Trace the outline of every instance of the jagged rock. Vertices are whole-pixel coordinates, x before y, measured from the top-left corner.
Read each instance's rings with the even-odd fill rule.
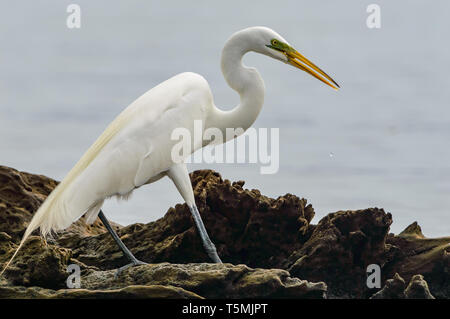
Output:
[[[393,276],[397,271],[404,279],[408,283],[415,274],[422,274],[430,286],[431,293],[438,298],[450,298],[450,237],[434,238],[427,238],[419,236],[396,236],[389,234],[386,240],[386,244],[396,248],[398,252],[395,258],[386,264],[382,271],[383,275],[388,278]]]
[[[218,173],[208,170],[192,172],[191,177],[197,204],[207,230],[216,246],[219,254],[224,261],[236,264],[241,263],[254,267],[280,267],[293,248],[305,238],[310,221],[315,214],[311,205],[307,205],[305,200],[289,194],[273,199],[263,196],[256,190],[243,190],[243,183],[232,183],[222,179]],[[210,261],[204,250],[187,205],[178,204],[174,208],[170,208],[163,218],[148,224],[134,224],[121,228],[118,232],[124,242],[139,259],[152,263],[169,261],[173,263],[206,262]],[[116,268],[127,262],[108,233],[97,236],[86,237],[80,240],[66,240],[64,246],[73,249],[74,257],[89,265]]]
[[[59,288],[64,287],[67,276],[67,265],[71,257],[72,253],[70,249],[62,248],[52,245],[45,244],[43,240],[37,236],[31,236],[25,243],[20,254],[18,254],[13,265],[6,270],[6,274],[9,281],[14,285],[27,286],[34,285],[49,288]],[[12,248],[7,255],[8,259],[17,247],[11,244]]]
[[[397,272],[394,277],[394,278],[387,280],[384,287],[379,291],[369,298],[372,299],[404,299],[405,297],[405,289],[406,285],[404,280]]]
[[[57,186],[58,182],[52,179],[42,175],[36,175],[24,172],[20,172],[14,169],[0,165],[0,232],[4,232],[11,236],[15,243],[19,242],[32,216],[52,190]],[[67,229],[59,234],[62,242],[67,235],[73,240],[74,235],[81,237],[97,235],[106,231],[106,230],[98,218],[92,225],[85,224],[82,218],[73,224]],[[114,226],[119,227],[115,223]]]
[[[325,298],[326,284],[322,282],[313,283],[290,277],[288,272],[280,269],[252,269],[244,265],[218,264],[178,264],[160,263],[129,268],[124,271],[116,278],[116,270],[103,271],[89,270],[81,278],[81,289],[66,289],[54,290],[37,287],[0,287],[0,298],[131,298],[251,298]]]
[[[192,298],[196,297],[221,298],[324,298],[326,293],[326,284],[322,282],[314,283],[290,277],[288,271],[277,269],[252,269],[244,265],[218,264],[172,264],[168,263],[152,264],[129,268],[122,272],[120,276],[116,278],[116,270],[102,271],[95,267],[89,267],[72,258],[70,249],[45,244],[43,240],[36,236],[32,236],[22,249],[23,254],[17,256],[17,260],[12,267],[7,270],[6,274],[9,282],[0,283],[0,297],[29,298],[93,298],[97,297],[108,298],[122,298],[133,297],[142,292],[142,297]],[[82,271],[81,282],[81,290],[64,289],[54,290],[65,287],[68,275],[67,266],[71,263],[75,263],[81,266]],[[161,286],[168,286],[171,290],[162,290]],[[37,286],[26,290],[24,286]],[[13,244],[10,253],[17,247]]]
[[[398,236],[398,237],[409,238],[413,237],[414,238],[425,238],[425,237],[422,233],[422,231],[420,226],[415,220],[415,222],[406,227]]]
[[[19,172],[8,167],[0,166],[0,232],[6,232],[16,240],[20,239],[33,214],[48,195],[57,185],[55,181],[43,176]]]
[[[395,256],[395,250],[385,244],[385,239],[392,221],[392,216],[381,209],[374,208],[365,210],[351,211],[342,211],[330,214],[323,218],[315,228],[309,240],[289,257],[287,265],[290,272],[295,276],[309,280],[315,281],[320,278],[328,284],[330,296],[345,296],[362,297],[362,292],[366,291],[366,267],[371,264],[383,265]]]
[[[206,298],[324,298],[326,291],[326,284],[322,282],[312,283],[296,278],[292,278],[287,271],[278,269],[253,269],[243,265],[221,264],[208,264],[204,263],[194,264],[179,264],[161,263],[159,264],[152,264],[129,268],[122,272],[119,277],[115,278],[116,270],[102,271],[90,271],[80,279],[82,288],[93,289],[119,289],[127,286],[139,284],[143,285],[150,284],[177,286]]]
[[[405,291],[405,295],[407,299],[436,299],[431,294],[427,283],[422,275],[414,275]]]
[[[252,269],[246,266],[218,265],[196,265],[170,265],[143,266],[146,271],[132,282],[126,280],[112,283],[103,276],[114,279],[114,271],[99,271],[123,265],[126,261],[101,224],[86,226],[81,219],[52,242],[57,245],[47,245],[38,237],[30,237],[6,273],[8,280],[7,285],[29,286],[34,285],[50,289],[37,288],[15,289],[3,287],[3,295],[13,296],[14,292],[23,297],[36,295],[44,298],[81,296],[89,298],[93,296],[123,296],[130,293],[127,287],[139,285],[146,281],[145,274],[153,279],[145,284],[154,285],[157,281],[152,270],[158,268],[159,272],[177,275],[165,278],[164,286],[174,282],[176,286],[185,275],[196,279],[198,287],[186,281],[186,285],[208,296],[267,297],[311,297],[322,298],[327,290],[324,282],[312,283],[289,277],[288,271],[272,269]],[[253,258],[257,262],[263,264],[279,263],[289,252],[290,245],[306,234],[310,219],[315,215],[311,205],[306,205],[306,201],[289,194],[275,200],[263,196],[256,190],[242,190],[243,182],[231,183],[213,171],[199,171],[191,175],[198,205],[209,231],[220,235],[215,240],[224,257],[228,255],[236,260],[240,257],[249,261]],[[136,224],[121,228],[115,225],[123,239],[139,258],[148,261],[208,261],[193,224],[189,211],[185,205],[178,205],[169,210],[165,217],[148,225]],[[9,202],[27,206],[26,211],[15,220],[16,227],[3,227],[6,232],[0,233],[0,247],[3,251],[0,261],[4,263],[11,257],[32,215],[57,183],[43,176],[35,176],[37,188],[31,191],[40,195],[28,199],[22,190],[8,195]],[[82,266],[83,272],[83,282],[88,282],[90,290],[76,292],[63,290],[53,291],[65,284],[67,264],[74,262]],[[5,186],[11,184],[19,190],[28,189],[28,174],[2,167]],[[124,271],[128,278],[142,266]],[[98,286],[107,282],[112,284],[107,289],[102,289]],[[227,289],[218,289],[209,282],[221,284]],[[228,278],[233,278],[234,284],[227,282]],[[10,236],[9,229],[17,229]]]
[[[273,199],[261,195],[258,190],[243,189],[244,181],[232,183],[213,171],[203,170],[190,174],[200,212],[223,261],[246,265],[207,265],[201,263],[209,262],[186,205],[177,205],[169,210],[163,218],[149,224],[135,224],[124,227],[115,225],[121,238],[139,259],[153,264],[127,270],[115,285],[111,282],[115,268],[128,263],[98,219],[93,226],[87,226],[82,218],[46,245],[37,237],[32,237],[22,249],[6,274],[8,280],[0,277],[0,297],[34,297],[51,298],[61,296],[69,298],[101,296],[105,298],[135,296],[190,298],[215,296],[322,297],[327,283],[329,297],[369,297],[375,293],[365,286],[367,265],[374,263],[381,265],[382,281],[386,282],[384,294],[395,296],[396,272],[408,282],[417,274],[421,274],[430,287],[431,294],[439,298],[450,298],[450,237],[436,238],[423,238],[418,224],[410,225],[399,237],[388,233],[393,216],[377,208],[354,211],[342,211],[330,214],[314,225],[310,224],[315,212],[305,200],[289,194]],[[11,257],[32,215],[57,183],[47,177],[20,172],[0,165],[0,268]],[[89,289],[74,290],[60,289],[65,283],[67,265],[73,263],[80,265],[84,284],[89,283]],[[214,286],[222,287],[224,278],[235,278],[235,283],[222,289]],[[407,295],[412,296],[421,282],[416,278]],[[136,273],[142,273],[147,277],[138,277]],[[256,269],[252,268],[281,268],[285,269]],[[166,277],[158,277],[166,271]],[[195,262],[200,264],[179,265]],[[394,277],[394,282],[385,281]]]
[[[434,299],[436,298],[431,294],[427,283],[422,275],[414,275],[411,279],[407,287],[406,286],[405,281],[397,272],[393,279],[387,280],[384,287],[379,291],[373,295],[370,299]]]

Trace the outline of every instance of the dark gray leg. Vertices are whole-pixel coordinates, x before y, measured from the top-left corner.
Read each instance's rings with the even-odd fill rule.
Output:
[[[195,204],[191,207],[189,207],[198,231],[202,241],[204,247],[208,255],[214,262],[215,263],[222,263],[222,262],[217,253],[216,247],[210,239],[202,220],[196,205]]]
[[[146,264],[146,263],[138,260],[125,245],[121,240],[106,218],[101,209],[98,215],[100,219],[104,225],[124,254],[130,261],[130,264],[128,264],[118,269],[116,276],[122,271],[132,266],[141,265]]]
[[[195,203],[195,199],[189,174],[185,163],[174,164],[167,172],[167,175],[171,178],[178,190],[184,199],[190,210],[204,247],[207,253],[212,260],[216,263],[222,263],[217,253],[215,246],[209,237],[198,210]]]

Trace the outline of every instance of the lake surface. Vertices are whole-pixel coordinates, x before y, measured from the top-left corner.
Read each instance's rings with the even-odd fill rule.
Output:
[[[249,53],[244,63],[258,68],[266,83],[265,105],[254,126],[258,128],[280,128],[280,169],[276,175],[261,175],[258,164],[190,164],[189,169],[213,168],[230,180],[246,180],[246,188],[259,188],[264,195],[275,197],[289,192],[308,199],[316,211],[315,223],[326,214],[337,210],[382,207],[393,214],[394,220],[391,230],[397,233],[414,221],[418,221],[427,237],[450,235],[450,68],[449,21],[450,2],[442,1],[376,1],[381,7],[381,29],[368,29],[366,7],[373,1],[285,1],[281,4],[273,1],[183,1],[163,2],[134,0],[119,3],[108,1],[76,1],[82,9],[81,29],[66,28],[67,6],[74,1],[0,1],[0,163],[20,170],[47,175],[60,180],[121,110],[147,90],[177,73],[191,71],[202,74],[210,83],[218,106],[228,110],[238,103],[238,96],[226,85],[219,67],[220,52],[225,41],[234,32],[248,26],[263,25],[273,28],[302,53],[332,76],[343,88],[335,92],[305,73],[266,57]],[[128,203],[109,200],[103,209],[117,223],[149,222],[163,216],[168,207],[183,201],[171,182],[165,179],[136,191]]]

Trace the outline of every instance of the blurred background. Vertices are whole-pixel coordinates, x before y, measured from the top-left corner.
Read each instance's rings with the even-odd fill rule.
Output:
[[[246,180],[246,188],[256,188],[271,197],[292,193],[309,200],[316,210],[315,224],[328,213],[339,210],[381,207],[393,214],[394,222],[390,230],[396,234],[414,221],[418,221],[426,236],[450,235],[450,95],[449,60],[450,2],[362,0],[332,1],[146,1],[2,1],[0,5],[0,164],[61,180],[112,120],[131,102],[150,88],[180,72],[191,71],[202,74],[211,84],[217,106],[228,110],[238,103],[238,95],[225,84],[219,65],[221,49],[231,33],[248,26],[265,25],[277,31],[297,49],[332,76],[343,88],[336,92],[305,73],[264,56],[248,54],[244,63],[258,68],[266,83],[265,105],[254,127],[280,128],[280,169],[276,175],[260,175],[260,164],[190,164],[189,169],[213,168],[230,180]],[[164,179],[136,191],[128,203],[109,200],[104,207],[105,214],[117,223],[149,222],[163,216],[168,207],[183,201],[169,180]],[[372,2],[381,6],[381,29],[368,29],[366,8]],[[71,2],[81,6],[81,29],[68,29],[66,9]]]

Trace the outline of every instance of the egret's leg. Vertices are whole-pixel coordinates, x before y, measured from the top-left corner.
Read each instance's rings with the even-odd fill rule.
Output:
[[[177,164],[171,167],[168,172],[168,175],[172,180],[180,193],[186,202],[190,210],[204,247],[209,257],[216,263],[221,263],[221,260],[218,255],[215,246],[209,237],[200,215],[196,205],[192,187],[186,165],[183,163],[181,164]]]
[[[146,264],[146,263],[138,260],[125,245],[112,227],[102,211],[101,209],[98,215],[100,219],[104,225],[124,254],[130,261],[130,263],[118,269],[116,276],[122,271],[132,266],[141,265]]]
[[[207,253],[210,258],[216,263],[222,263],[222,262],[217,253],[216,248],[212,241],[210,239],[200,215],[196,205],[194,204],[193,206],[189,206],[192,215],[198,231],[202,240],[203,246]]]

